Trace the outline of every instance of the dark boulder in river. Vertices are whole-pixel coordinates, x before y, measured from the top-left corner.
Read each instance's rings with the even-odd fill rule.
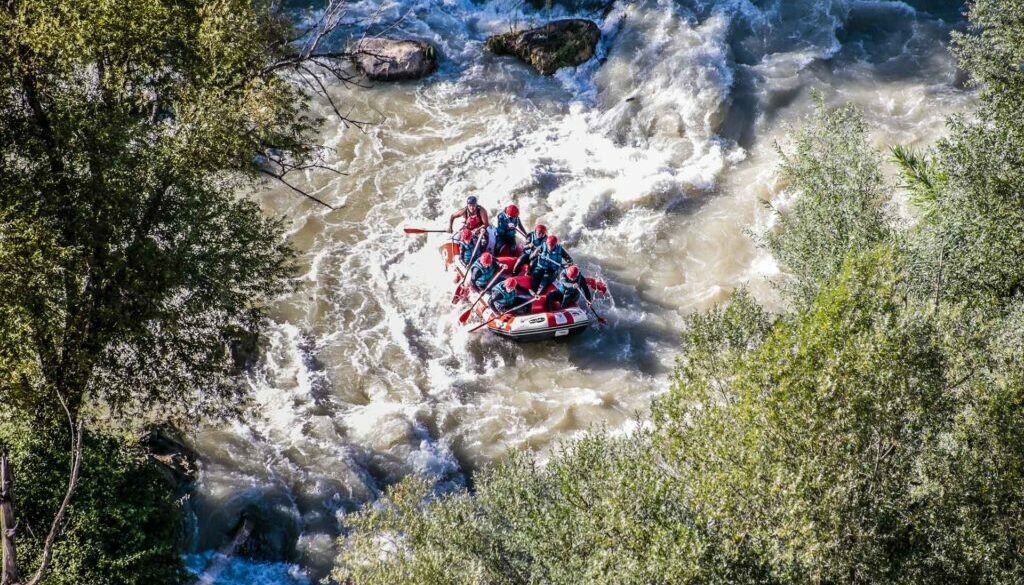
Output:
[[[518,32],[510,32],[489,37],[486,42],[486,47],[497,55],[513,55],[532,65],[537,71],[545,75],[554,74],[559,68],[578,66],[593,57],[601,34],[599,27],[593,21],[582,19],[564,19],[550,22],[540,27]]]
[[[199,474],[199,454],[188,446],[178,430],[168,425],[152,425],[144,429],[139,435],[137,439],[140,446],[165,477],[169,486],[179,493],[187,491],[197,481]]]
[[[359,41],[352,49],[354,62],[363,74],[371,80],[380,81],[399,81],[419,79],[428,75],[437,69],[437,55],[433,46],[423,41],[380,38],[366,38]]]

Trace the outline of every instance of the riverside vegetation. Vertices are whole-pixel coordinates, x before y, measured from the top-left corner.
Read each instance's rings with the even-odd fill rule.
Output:
[[[306,114],[308,100],[329,77],[345,78],[332,53],[322,50],[321,41],[340,20],[339,6],[332,1],[309,28],[298,28],[277,2],[238,0],[193,3],[158,0],[10,0],[0,8],[0,293],[0,506],[3,583],[173,584],[183,581],[181,512],[169,487],[126,436],[141,421],[173,421],[185,427],[238,416],[246,406],[246,391],[231,349],[262,327],[263,306],[287,287],[293,255],[278,221],[266,218],[256,204],[236,194],[261,174],[285,180],[288,171],[318,167],[320,150],[313,141],[320,121]],[[304,76],[308,84],[296,85],[283,74]]]
[[[799,198],[762,242],[787,270],[788,312],[771,315],[741,290],[724,306],[689,318],[672,389],[652,406],[652,424],[624,439],[598,431],[558,449],[544,465],[528,453],[511,453],[506,461],[475,476],[473,491],[433,496],[427,483],[412,477],[393,487],[383,500],[348,518],[334,575],[337,580],[361,585],[411,583],[1019,583],[1024,581],[1024,129],[1024,1],[979,0],[970,6],[970,30],[953,38],[953,49],[980,89],[977,111],[950,119],[948,137],[924,153],[898,147],[888,154],[870,148],[864,123],[854,108],[822,109],[784,150],[781,172]],[[909,199],[916,219],[910,227],[899,223],[894,201]],[[882,169],[887,156],[902,170],[899,184],[892,184]]]

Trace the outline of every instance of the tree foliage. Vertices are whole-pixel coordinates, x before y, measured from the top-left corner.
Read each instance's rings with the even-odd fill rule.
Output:
[[[240,182],[260,171],[256,157],[276,151],[306,158],[315,121],[299,113],[303,95],[269,68],[286,56],[291,24],[259,4],[246,1],[188,4],[156,0],[47,2],[26,0],[8,2],[0,14],[0,86],[4,97],[0,117],[0,200],[6,240],[22,230],[39,234],[31,256],[6,265],[4,278],[27,284],[4,298],[3,313],[17,315],[32,340],[9,359],[37,363],[36,378],[22,377],[36,395],[41,387],[63,393],[74,407],[94,398],[116,413],[136,414],[153,404],[183,419],[200,412],[224,415],[239,408],[238,390],[231,378],[227,343],[234,331],[255,329],[261,316],[258,307],[281,291],[291,255],[276,221],[263,218],[255,204],[234,196]],[[13,388],[0,389],[10,400]]]
[[[278,219],[268,218],[239,190],[266,175],[284,181],[290,171],[324,168],[321,150],[314,141],[320,121],[306,113],[312,95],[326,96],[324,77],[347,78],[336,60],[345,55],[322,51],[322,41],[341,21],[339,1],[328,1],[316,18],[300,26],[277,0],[230,0],[187,2],[171,0],[9,0],[0,11],[0,416],[19,418],[32,435],[51,438],[70,419],[73,436],[86,423],[88,442],[74,445],[70,453],[84,452],[82,478],[53,455],[49,468],[17,453],[42,452],[35,443],[10,447],[21,478],[14,492],[32,527],[37,511],[64,509],[78,487],[84,500],[73,505],[72,523],[95,514],[126,514],[123,522],[111,516],[109,526],[136,530],[150,521],[166,521],[160,490],[151,485],[138,495],[152,500],[122,510],[99,497],[116,497],[139,467],[98,433],[103,426],[160,418],[187,425],[239,415],[247,403],[231,347],[256,333],[264,321],[264,307],[287,288],[293,256]],[[94,527],[98,541],[68,539],[54,547],[55,582],[169,582],[168,548],[155,552],[153,563],[123,559],[106,527]],[[49,481],[52,472],[63,474],[66,497],[55,501],[28,482]],[[39,544],[23,528],[11,526],[1,537]],[[62,515],[58,513],[50,541],[60,534]],[[46,546],[41,569],[30,584],[45,575]],[[169,535],[153,527],[154,540]],[[139,551],[158,545],[139,542]],[[161,575],[145,580],[150,568]]]
[[[53,566],[43,583],[57,585],[88,584],[95,585],[171,585],[186,580],[180,554],[180,544],[184,536],[184,527],[180,508],[162,475],[138,451],[124,448],[123,438],[97,433],[87,435],[82,477],[61,539],[54,549]],[[31,426],[26,419],[0,414],[0,442],[8,448],[15,471],[15,508],[18,512],[19,531],[18,552],[21,559],[37,559],[53,518],[53,511],[64,497],[70,463],[66,428]],[[26,563],[22,571],[36,570],[32,563]]]
[[[821,285],[837,273],[848,254],[887,240],[892,234],[888,212],[889,187],[881,170],[881,157],[867,142],[867,130],[859,112],[850,105],[830,110],[819,101],[817,113],[793,138],[793,152],[784,154],[779,172],[797,198],[791,207],[778,215],[778,228],[765,235],[764,244],[786,269],[791,278],[787,287],[800,302],[811,300]]]
[[[947,179],[937,193],[934,217],[922,226],[916,244],[919,267],[939,296],[985,298],[989,301],[1010,298],[1022,290],[1024,274],[1024,162],[1024,128],[1020,122],[1024,113],[1024,73],[1020,65],[1024,60],[1024,23],[1020,16],[1024,7],[1020,1],[978,0],[970,6],[971,30],[954,37],[953,50],[979,89],[980,105],[972,116],[956,116],[950,122],[950,136],[938,144],[935,154],[936,162]]]
[[[698,528],[689,525],[686,507],[679,505],[681,494],[665,481],[656,460],[651,437],[643,432],[628,443],[597,434],[566,446],[545,465],[529,454],[515,453],[506,462],[479,475],[474,495],[459,493],[424,502],[430,486],[417,479],[409,479],[395,486],[381,504],[349,518],[352,534],[345,540],[334,578],[364,584],[440,583],[459,584],[620,582],[625,583],[684,582],[703,569],[691,557],[699,543]]]

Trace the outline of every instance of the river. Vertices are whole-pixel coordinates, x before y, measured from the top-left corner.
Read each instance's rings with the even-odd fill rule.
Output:
[[[742,285],[773,308],[780,302],[770,282],[780,269],[750,238],[773,222],[767,203],[782,207],[790,197],[775,171],[779,156],[775,146],[813,109],[812,89],[820,90],[828,104],[853,102],[862,108],[876,144],[928,145],[943,134],[945,117],[967,107],[972,99],[946,48],[950,31],[962,25],[960,2],[868,0],[715,0],[614,2],[609,11],[524,9],[519,1],[387,0],[350,4],[347,34],[381,34],[430,40],[443,55],[439,71],[421,82],[330,89],[354,118],[371,122],[363,130],[339,125],[322,103],[313,107],[329,119],[322,136],[341,175],[317,170],[295,180],[337,208],[331,211],[274,184],[253,193],[267,213],[286,217],[289,237],[301,254],[297,291],[276,303],[262,361],[249,375],[255,401],[250,420],[193,437],[206,462],[193,505],[198,520],[192,566],[203,566],[243,512],[257,520],[256,560],[234,559],[217,579],[218,584],[314,583],[329,570],[342,517],[409,473],[428,477],[443,491],[470,485],[473,470],[517,448],[545,449],[590,428],[627,433],[670,382],[684,315],[720,302]],[[437,248],[444,236],[406,236],[401,226],[440,227],[470,192],[493,212],[514,201],[528,226],[541,221],[559,235],[585,271],[608,281],[611,294],[596,304],[610,325],[565,342],[520,345],[460,328]],[[598,22],[604,34],[595,59],[545,78],[511,58],[490,56],[482,46],[487,35],[563,16],[585,16]]]

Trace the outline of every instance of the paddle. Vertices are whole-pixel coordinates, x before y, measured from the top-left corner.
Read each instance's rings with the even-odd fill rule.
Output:
[[[579,292],[579,298],[585,302],[587,307],[597,320],[600,325],[607,325],[607,320],[600,316],[594,309],[591,301],[587,299],[581,287],[578,283],[573,283],[572,286]],[[600,283],[604,290],[607,290],[603,282],[595,279],[594,281],[595,285]]]
[[[479,329],[508,314],[536,301],[540,296],[534,296],[527,301],[500,314],[493,317],[489,320],[485,322],[478,325],[468,332],[473,332]]]
[[[461,282],[457,288],[450,304],[457,304],[459,299],[460,299],[473,262],[476,258],[476,254],[483,239],[483,237],[478,236],[477,240],[470,258],[470,260],[466,267],[465,273]]]
[[[500,276],[504,273],[507,268],[503,266],[482,291],[468,309],[460,315],[459,320],[460,324],[465,324],[471,315],[472,311],[482,298],[484,294],[490,290],[495,284]]]
[[[435,229],[413,228],[407,227],[403,229],[404,233],[409,234],[415,234],[438,233],[448,233],[448,230]]]
[[[596,310],[594,310],[593,306],[590,300],[586,299],[582,292],[580,298],[586,302],[587,308],[591,311],[598,321],[599,325],[607,325],[607,320],[597,314]]]

